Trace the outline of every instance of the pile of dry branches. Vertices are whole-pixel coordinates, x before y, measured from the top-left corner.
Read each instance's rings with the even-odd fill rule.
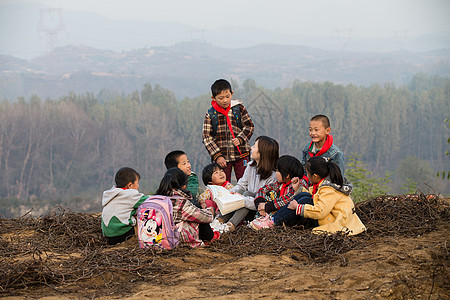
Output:
[[[158,281],[166,275],[181,272],[175,267],[164,258],[189,256],[193,251],[185,244],[172,251],[165,251],[150,249],[139,249],[136,242],[127,242],[119,246],[107,246],[100,229],[100,214],[86,214],[69,212],[61,208],[56,208],[48,216],[36,218],[27,215],[17,219],[0,219],[0,293],[20,294],[23,289],[38,286],[46,286],[61,292],[88,290],[102,293],[126,292],[132,286],[122,283],[147,280]],[[356,212],[369,230],[357,237],[349,237],[341,233],[329,235],[325,234],[314,234],[309,230],[298,227],[281,227],[256,232],[244,226],[214,242],[209,247],[209,251],[223,253],[237,257],[259,254],[290,254],[293,259],[307,263],[312,261],[323,262],[340,257],[349,250],[364,246],[364,241],[375,236],[420,234],[433,230],[440,221],[449,222],[449,208],[435,195],[405,195],[403,196],[384,196],[368,200],[357,205]]]
[[[449,221],[449,213],[448,204],[444,203],[437,195],[425,195],[421,193],[420,194],[392,196],[388,195],[378,197],[356,204],[356,212],[367,228],[367,234],[369,237],[382,236],[396,236],[400,235],[405,236],[419,235],[436,229],[436,225],[440,220]]]

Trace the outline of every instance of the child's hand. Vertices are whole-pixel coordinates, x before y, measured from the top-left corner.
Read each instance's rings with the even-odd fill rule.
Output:
[[[213,207],[210,207],[206,209],[210,210],[213,216],[215,215],[215,211]]]
[[[261,216],[265,216],[266,214],[265,207],[265,203],[260,203],[258,206],[258,211]]]
[[[291,181],[292,183],[293,189],[297,192],[300,186],[300,179],[298,177],[294,177],[294,179],[293,177]]]
[[[216,163],[220,165],[223,168],[225,168],[227,164],[226,165],[226,161],[224,157],[223,156],[219,156],[221,157],[217,158]]]
[[[291,200],[293,201],[289,202],[288,207],[288,209],[295,210],[297,209],[298,204],[296,200]]]
[[[240,145],[240,141],[239,138],[234,138],[231,140],[234,146],[239,146]]]
[[[206,209],[207,207],[206,203],[204,202],[203,202],[200,204],[203,209]]]

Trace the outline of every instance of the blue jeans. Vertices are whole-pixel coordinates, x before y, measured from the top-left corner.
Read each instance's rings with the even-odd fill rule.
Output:
[[[317,220],[310,219],[297,215],[295,210],[288,209],[288,204],[284,206],[273,215],[273,218],[275,225],[282,225],[283,223],[288,226],[299,225],[306,225],[315,227],[318,226]],[[300,204],[307,204],[314,205],[313,200],[311,194],[303,192],[298,194],[293,198]]]

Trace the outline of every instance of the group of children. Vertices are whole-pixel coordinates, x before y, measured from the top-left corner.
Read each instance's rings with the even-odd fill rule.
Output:
[[[256,230],[282,225],[300,225],[313,228],[314,231],[325,231],[331,233],[343,231],[350,235],[360,234],[366,228],[355,213],[353,200],[349,197],[353,188],[343,175],[345,170],[344,155],[333,143],[329,119],[323,115],[316,115],[311,119],[309,129],[311,142],[302,149],[300,160],[290,155],[279,156],[279,146],[277,141],[267,136],[258,136],[250,149],[249,141],[254,131],[254,126],[248,113],[241,101],[232,100],[232,88],[228,81],[219,78],[211,87],[212,96],[211,107],[207,112],[204,119],[202,136],[205,147],[213,162],[203,168],[202,177],[204,185],[218,185],[244,196],[246,206],[222,216],[208,188],[200,194],[198,177],[192,170],[186,153],[180,150],[169,152],[164,161],[167,170],[155,194],[172,197],[174,221],[180,231],[180,241],[198,247],[220,237],[221,233],[234,231],[238,226],[245,224]],[[136,208],[149,197],[138,192],[140,174],[129,168],[121,168],[115,176],[116,185],[103,193],[102,230],[110,245],[124,241],[134,234]],[[234,169],[237,184],[231,184],[232,169]]]

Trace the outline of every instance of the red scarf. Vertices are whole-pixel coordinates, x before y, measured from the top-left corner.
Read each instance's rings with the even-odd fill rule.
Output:
[[[332,135],[328,134],[325,142],[321,149],[315,154],[311,152],[313,142],[311,141],[309,148],[309,153],[310,157],[319,156],[320,156],[325,153],[325,152],[329,150],[333,143],[333,139]]]
[[[227,181],[225,181],[222,185],[222,187],[226,187],[229,182]]]
[[[320,185],[323,181],[325,179],[323,179],[321,180],[316,184],[313,184],[313,187],[312,196],[314,196],[314,193],[315,195]]]
[[[232,128],[231,121],[228,115],[229,111],[231,107],[231,104],[225,109],[218,105],[219,104],[215,101],[211,101],[211,104],[214,109],[218,112],[223,114],[226,118],[227,124],[233,138],[235,138],[235,136]],[[239,146],[236,146],[240,154],[242,155],[241,150],[240,152]]]
[[[281,196],[285,195],[286,191],[288,185],[291,184],[291,181],[287,182],[289,183],[283,183],[280,191],[280,196]]]

